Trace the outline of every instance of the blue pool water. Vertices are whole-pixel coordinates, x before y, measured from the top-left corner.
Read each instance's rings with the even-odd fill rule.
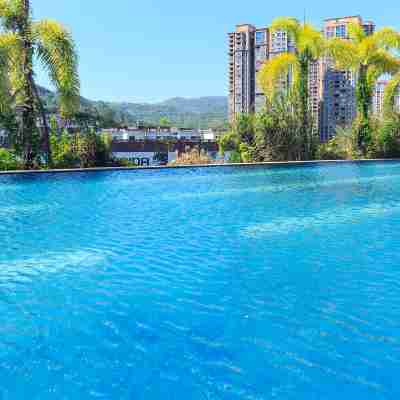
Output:
[[[0,177],[0,400],[95,399],[177,399],[258,399],[334,400],[341,399],[399,399],[400,388],[400,162],[268,168],[258,167],[162,170]]]

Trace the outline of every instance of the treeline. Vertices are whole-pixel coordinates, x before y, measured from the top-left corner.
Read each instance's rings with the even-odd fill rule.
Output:
[[[295,44],[295,52],[282,54],[265,63],[257,78],[259,84],[266,96],[266,105],[260,113],[249,115],[238,115],[229,133],[220,139],[221,152],[231,151],[231,161],[282,161],[324,159],[344,159],[390,157],[400,157],[400,115],[395,106],[395,100],[400,88],[400,60],[397,53],[400,48],[400,33],[390,28],[384,28],[368,36],[360,24],[347,24],[347,39],[337,38],[326,40],[320,32],[308,24],[302,24],[293,18],[279,18],[272,23],[272,31],[286,31]],[[322,57],[329,59],[338,70],[351,71],[354,75],[356,82],[355,90],[357,110],[357,115],[351,126],[339,127],[336,136],[327,143],[321,144],[319,140],[318,123],[313,118],[310,105],[309,84],[310,64]],[[385,89],[383,113],[378,116],[372,114],[372,100],[378,79],[385,74],[391,75],[391,80]]]
[[[100,167],[110,165],[116,165],[112,159],[111,154],[111,149],[109,136],[97,134],[94,130],[81,133],[69,133],[66,129],[60,134],[58,131],[50,133],[50,149],[52,156],[52,161],[51,168],[60,169],[69,168],[81,168]],[[26,168],[16,151],[11,151],[4,148],[0,148],[0,170],[17,170]],[[39,160],[32,166],[36,169],[45,169],[50,168],[49,164],[44,163]]]

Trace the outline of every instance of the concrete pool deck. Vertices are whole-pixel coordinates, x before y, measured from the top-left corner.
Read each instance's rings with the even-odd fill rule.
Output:
[[[203,168],[230,167],[249,167],[256,166],[275,167],[296,166],[338,164],[357,164],[383,162],[400,162],[400,158],[395,158],[393,159],[370,159],[348,160],[323,160],[301,161],[271,162],[241,163],[222,163],[204,164],[182,165],[151,166],[141,167],[102,167],[82,168],[60,169],[36,170],[20,170],[0,171],[0,175],[38,174],[71,173],[101,172],[116,171],[134,171],[153,170],[176,169]]]

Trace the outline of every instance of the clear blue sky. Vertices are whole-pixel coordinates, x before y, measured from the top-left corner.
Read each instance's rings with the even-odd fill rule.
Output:
[[[237,23],[250,23],[261,26],[269,24],[274,17],[287,15],[303,18],[305,8],[308,20],[319,26],[324,18],[360,14],[366,19],[373,19],[378,26],[387,25],[400,29],[400,12],[398,0],[375,1],[367,0],[346,0],[324,1],[319,0],[287,1],[275,1],[257,0],[241,2],[237,0],[205,0],[190,2],[179,0],[116,0],[112,1],[78,0],[32,0],[35,18],[46,17],[59,20],[71,29],[78,47],[80,59],[80,72],[82,83],[82,95],[91,99],[113,101],[156,101],[177,96],[192,97],[214,95],[227,95],[227,33],[233,29]],[[38,72],[39,83],[47,84],[43,74]]]

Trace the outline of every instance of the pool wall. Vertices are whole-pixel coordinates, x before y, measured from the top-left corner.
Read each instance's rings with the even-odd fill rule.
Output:
[[[400,158],[392,158],[390,159],[370,159],[348,160],[323,160],[301,161],[268,162],[244,163],[220,163],[204,164],[182,165],[172,166],[168,165],[164,166],[129,167],[102,167],[82,168],[60,169],[34,170],[22,170],[0,171],[0,175],[29,174],[43,174],[66,173],[72,173],[112,171],[148,170],[169,169],[201,168],[230,167],[245,167],[260,166],[273,167],[296,166],[336,164],[348,163],[349,164],[383,162],[399,162]]]

